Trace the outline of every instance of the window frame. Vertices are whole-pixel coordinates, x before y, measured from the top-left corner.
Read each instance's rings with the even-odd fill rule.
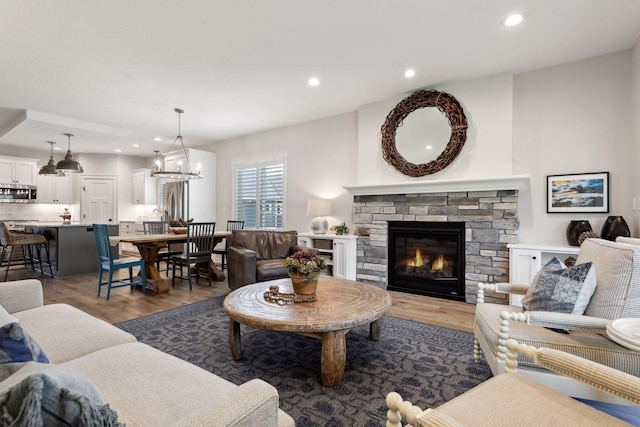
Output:
[[[238,171],[249,169],[256,169],[256,191],[257,194],[260,186],[260,169],[271,166],[282,165],[282,219],[282,223],[281,227],[260,227],[260,223],[261,217],[259,209],[259,196],[256,194],[256,201],[255,214],[256,225],[255,229],[276,230],[282,230],[286,229],[287,191],[287,158],[286,154],[280,154],[272,157],[261,159],[256,158],[252,159],[244,159],[236,161],[232,163],[232,216],[234,220],[246,220],[246,218],[238,218],[236,199],[236,180]],[[245,229],[251,227],[247,227],[245,221]]]

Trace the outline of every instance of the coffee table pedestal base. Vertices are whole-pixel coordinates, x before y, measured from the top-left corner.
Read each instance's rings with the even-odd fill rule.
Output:
[[[321,380],[324,387],[337,386],[343,381],[346,364],[346,334],[350,329],[333,331],[316,334],[322,339],[321,360]],[[242,359],[241,335],[240,323],[230,318],[229,323],[229,344],[233,360],[237,361]],[[382,325],[382,318],[375,321],[370,324],[370,340],[378,341],[380,337],[380,333]]]

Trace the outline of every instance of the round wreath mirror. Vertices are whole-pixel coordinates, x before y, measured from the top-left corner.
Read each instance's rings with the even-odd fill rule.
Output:
[[[388,115],[382,128],[382,147],[384,159],[398,171],[408,176],[419,177],[439,172],[453,162],[462,149],[466,140],[467,120],[462,108],[456,99],[452,95],[434,90],[423,90],[414,93],[400,102]],[[430,130],[417,138],[418,143],[415,136],[410,136],[412,143],[406,143],[404,137],[401,142],[397,136],[413,135],[417,132],[422,133],[426,129]],[[428,107],[435,107],[439,112],[435,110],[425,110],[417,112],[410,119],[406,118],[413,112]],[[443,129],[444,117],[448,123],[448,129]],[[398,130],[404,124],[409,130]],[[448,133],[450,138],[442,150]],[[407,156],[411,160],[419,159],[416,163],[407,160]]]

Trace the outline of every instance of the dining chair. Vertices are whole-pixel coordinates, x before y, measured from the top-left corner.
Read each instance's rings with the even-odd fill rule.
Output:
[[[207,274],[209,286],[211,286],[211,279],[213,273],[211,259],[212,253],[215,246],[215,222],[205,222],[201,223],[189,223],[187,229],[187,240],[184,253],[171,256],[172,268],[172,286],[175,286],[175,278],[187,279],[189,283],[189,289],[192,290],[192,283],[191,276],[196,275],[196,283],[198,283],[201,272],[201,264],[206,264],[207,270]],[[176,276],[176,266],[180,265],[180,273]],[[183,268],[187,267],[187,275],[184,277]]]
[[[225,239],[224,245],[224,249],[214,249],[213,254],[221,255],[221,263],[220,268],[223,272],[226,267],[227,245],[228,239]],[[244,228],[244,221],[229,220],[231,221],[227,221],[227,231],[230,232]]]
[[[11,231],[5,222],[0,222],[0,244],[2,248],[0,255],[0,268],[6,262],[4,282],[7,280],[8,274],[13,262],[22,262],[23,266],[28,268],[28,264],[34,269],[34,254],[37,254],[37,260],[42,274],[45,274],[42,261],[42,249],[46,254],[46,260],[45,265],[48,265],[51,276],[53,277],[52,267],[49,256],[48,242],[45,236],[38,233],[34,233]],[[16,248],[20,249],[19,253],[14,252]]]
[[[113,257],[109,240],[108,228],[108,224],[93,224],[93,229],[98,251],[99,263],[99,279],[97,296],[100,296],[102,286],[108,286],[106,299],[109,300],[111,289],[121,287],[128,286],[133,290],[134,286],[141,285],[143,293],[146,293],[146,277],[145,260],[131,257],[116,259]],[[114,272],[121,269],[128,269],[128,278],[114,279],[113,276]],[[140,274],[141,278],[134,280],[132,267],[140,267]],[[106,269],[109,273],[107,282],[103,282],[103,273]]]
[[[173,244],[169,243],[166,248],[161,249],[157,256],[156,265],[158,272],[165,271],[168,278],[171,261],[171,256],[181,254],[183,250],[175,250],[176,247],[183,244]],[[169,221],[145,221],[143,224],[143,228],[144,234],[171,234]],[[161,270],[160,266],[161,261],[166,263],[166,268]]]

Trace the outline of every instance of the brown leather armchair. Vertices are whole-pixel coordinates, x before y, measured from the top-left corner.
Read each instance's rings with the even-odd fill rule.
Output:
[[[285,258],[299,250],[307,250],[316,251],[305,246],[298,244],[297,231],[286,231],[282,232],[257,230],[233,230],[231,236],[228,237],[227,254],[228,282],[229,288],[233,290],[245,285],[259,282],[288,277],[288,273],[285,263]]]

